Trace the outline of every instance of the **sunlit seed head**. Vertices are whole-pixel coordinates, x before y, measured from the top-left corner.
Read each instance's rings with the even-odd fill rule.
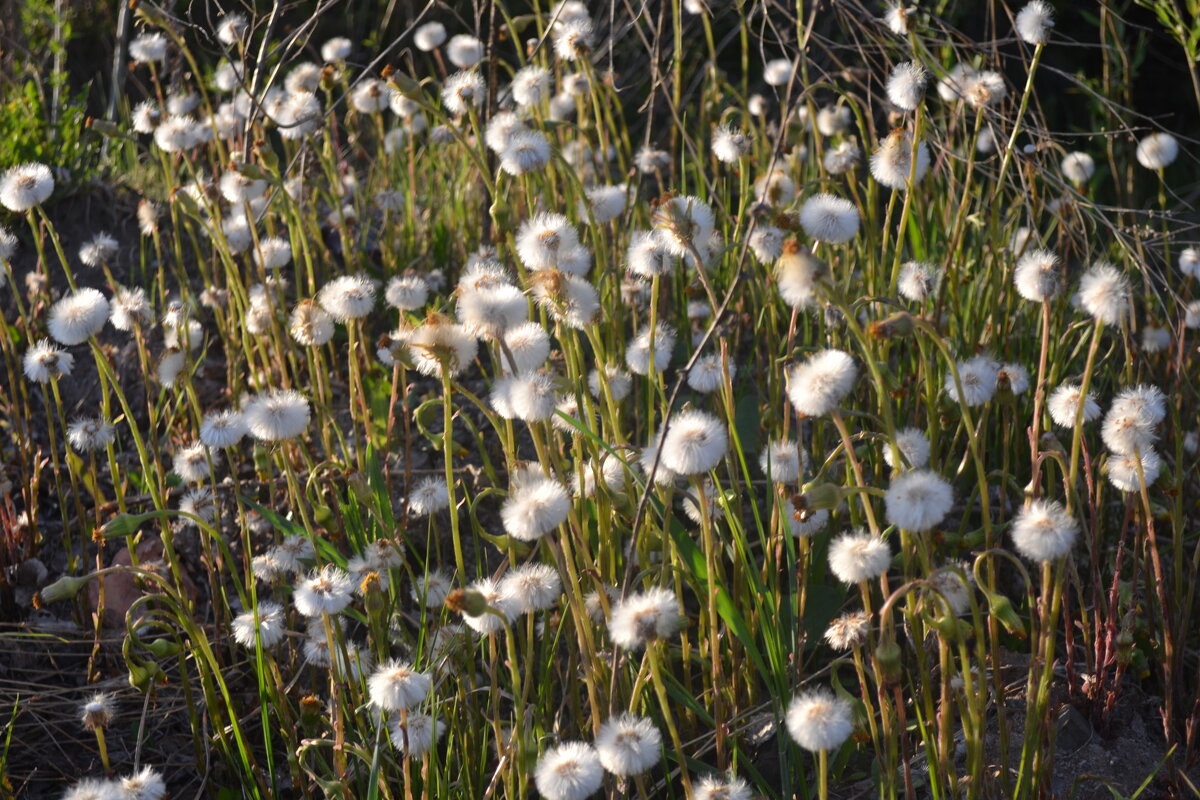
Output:
[[[99,417],[75,421],[68,428],[67,435],[68,441],[73,449],[80,453],[92,452],[104,449],[115,441],[115,428],[111,423]]]
[[[268,442],[284,440],[299,437],[308,429],[311,411],[308,400],[301,394],[293,390],[273,390],[255,396],[243,409],[244,420],[250,434],[257,439]]]
[[[1022,508],[1013,522],[1011,532],[1013,543],[1020,555],[1034,562],[1054,561],[1069,554],[1077,538],[1079,527],[1077,522],[1059,502],[1037,499]]]
[[[862,647],[867,643],[870,630],[870,614],[864,611],[858,611],[844,614],[836,618],[831,622],[824,635],[825,641],[834,649],[840,651],[847,651]]]
[[[950,512],[954,503],[953,487],[942,477],[931,470],[918,469],[905,472],[895,477],[885,495],[886,516],[888,521],[899,528],[914,532],[928,531],[941,523]]]
[[[640,775],[653,768],[661,760],[662,734],[650,719],[626,713],[603,722],[596,735],[595,746],[601,763],[608,772],[618,776]]]
[[[787,374],[787,392],[792,405],[797,412],[812,417],[823,416],[835,408],[849,394],[857,378],[858,368],[850,355],[840,350],[830,349],[816,353],[804,362],[793,366]]]
[[[927,144],[923,141],[918,142],[916,148],[916,158],[914,171],[912,136],[908,131],[896,129],[882,140],[870,159],[870,170],[873,178],[880,184],[899,191],[907,190],[911,176],[914,183],[919,183],[928,171],[930,163],[930,157]]]
[[[1043,45],[1048,42],[1051,30],[1054,26],[1053,11],[1052,7],[1043,0],[1032,0],[1017,13],[1014,23],[1014,28],[1019,37],[1028,44],[1035,45]]]
[[[905,111],[914,111],[923,100],[928,79],[928,74],[922,66],[912,61],[899,63],[893,68],[886,85],[887,95],[892,104]]]
[[[67,346],[80,344],[100,332],[108,318],[109,312],[109,302],[99,290],[92,288],[81,288],[64,297],[51,307],[47,322],[47,326],[52,337],[60,343]]]
[[[839,580],[849,585],[853,585],[879,577],[887,571],[891,563],[891,552],[886,542],[865,532],[860,531],[841,535],[831,543],[828,556],[830,569]]]
[[[1165,132],[1153,132],[1139,141],[1136,150],[1136,157],[1139,164],[1149,170],[1160,170],[1164,169],[1176,160],[1179,150],[1178,140],[1170,134]]]
[[[1105,466],[1109,480],[1120,491],[1128,493],[1139,493],[1143,486],[1149,487],[1156,482],[1162,467],[1162,459],[1153,449],[1147,449],[1137,454],[1110,455]]]
[[[969,407],[982,405],[990,401],[996,393],[1000,364],[987,355],[978,355],[964,361],[957,362],[955,371],[946,373],[944,384],[946,393],[952,402],[961,402]]]
[[[838,747],[850,736],[854,729],[852,706],[848,701],[822,689],[815,689],[796,696],[789,706],[786,717],[786,727],[793,740],[803,748],[810,751],[830,751]]]
[[[159,33],[145,33],[138,36],[129,43],[129,56],[135,62],[141,64],[150,64],[166,61],[168,41],[166,35]]]
[[[467,34],[458,34],[450,38],[446,48],[446,54],[451,63],[460,69],[466,69],[476,64],[482,60],[485,52],[483,43],[475,37]]]
[[[23,360],[24,373],[29,380],[36,383],[43,383],[70,375],[74,364],[74,356],[68,352],[59,348],[48,339],[42,339],[26,351]]]
[[[557,604],[562,594],[562,586],[561,579],[556,569],[550,565],[538,563],[530,563],[511,570],[502,577],[499,586],[500,592],[507,598],[507,602],[519,613],[533,613],[551,608]]]
[[[566,742],[545,752],[538,760],[534,773],[535,783],[539,793],[547,800],[583,800],[597,792],[601,788],[604,771],[597,753],[593,747],[582,742]]]
[[[1126,318],[1130,310],[1131,300],[1131,288],[1127,277],[1112,265],[1105,262],[1097,262],[1082,277],[1079,288],[1079,302],[1082,308],[1098,322],[1108,325],[1120,325]]]
[[[617,603],[613,610],[609,625],[609,633],[614,643],[627,650],[636,650],[656,640],[671,637],[683,626],[684,619],[679,610],[678,598],[669,590],[655,587],[629,596]]]
[[[276,603],[264,600],[259,602],[255,609],[239,614],[233,621],[231,627],[234,639],[244,647],[253,649],[260,643],[264,649],[272,648],[282,641],[286,633],[286,627],[283,607]]]
[[[155,768],[146,766],[133,774],[119,779],[119,795],[122,800],[162,800],[166,795],[166,786],[162,774]]]
[[[1027,251],[1019,259],[1014,271],[1014,282],[1019,294],[1025,299],[1036,302],[1052,299],[1060,293],[1063,285],[1059,260],[1056,254],[1048,250],[1036,249]]]

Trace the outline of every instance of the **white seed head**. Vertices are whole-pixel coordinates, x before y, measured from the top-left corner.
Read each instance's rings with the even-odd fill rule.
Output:
[[[1022,508],[1012,523],[1011,534],[1014,545],[1021,555],[1033,562],[1055,561],[1069,554],[1077,538],[1079,525],[1060,503],[1037,498]]]
[[[885,495],[886,516],[889,522],[899,528],[914,532],[928,531],[942,522],[951,509],[954,501],[953,490],[949,483],[939,475],[929,470],[912,470],[895,477]]]
[[[841,745],[853,732],[854,727],[852,707],[849,702],[827,691],[819,689],[809,691],[794,698],[789,706],[786,717],[786,726],[790,735],[801,747],[812,752],[833,750]]]

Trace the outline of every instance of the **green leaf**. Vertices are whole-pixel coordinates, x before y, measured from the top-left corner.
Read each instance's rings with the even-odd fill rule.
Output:
[[[767,667],[746,621],[723,586],[716,586],[716,604],[718,613],[744,646],[751,660],[764,678],[768,678],[772,673]],[[704,554],[695,544],[688,533],[677,520],[673,519],[669,529],[682,558],[696,578],[704,583],[707,590],[709,586]]]
[[[761,423],[760,402],[757,393],[752,391],[740,398],[737,404],[735,412],[735,427],[743,453],[756,453],[760,447],[759,443]]]

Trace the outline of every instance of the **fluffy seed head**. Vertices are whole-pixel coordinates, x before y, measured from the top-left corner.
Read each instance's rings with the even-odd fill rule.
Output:
[[[1035,45],[1042,45],[1048,43],[1050,32],[1054,25],[1053,10],[1050,5],[1042,0],[1033,0],[1019,11],[1015,19],[1014,27],[1019,37],[1028,44]]]
[[[23,360],[24,373],[29,380],[38,383],[45,383],[70,374],[73,368],[74,358],[70,353],[60,349],[48,339],[41,339],[26,351]]]
[[[704,473],[718,466],[728,447],[728,436],[724,427],[717,418],[703,411],[693,409],[680,413],[670,424],[662,445],[661,463],[673,472],[686,476]]]
[[[1059,502],[1038,499],[1021,509],[1013,523],[1011,533],[1014,545],[1021,555],[1034,562],[1054,561],[1070,553],[1078,533],[1078,524]]]
[[[255,396],[244,408],[243,415],[247,430],[254,437],[262,441],[279,441],[298,437],[307,430],[310,418],[310,406],[308,400],[301,394],[293,390],[273,390]]]
[[[0,203],[10,210],[16,212],[23,212],[45,202],[53,192],[54,181],[50,168],[43,164],[30,162],[9,168],[0,179]]]
[[[318,292],[317,301],[335,320],[344,323],[361,318],[369,314],[374,305],[376,282],[364,275],[348,275],[336,278],[325,284]]]
[[[829,549],[829,565],[835,576],[844,583],[853,585],[876,578],[887,571],[891,562],[891,553],[886,541],[862,531],[842,535],[832,542]]]
[[[549,750],[539,758],[535,771],[535,783],[539,793],[547,800],[583,800],[599,790],[603,781],[603,768],[596,750],[583,742],[567,742]]]
[[[504,147],[500,152],[500,165],[505,172],[515,177],[540,169],[549,163],[551,155],[551,144],[541,132],[530,130],[522,130],[514,133],[509,137]]]
[[[948,396],[954,402],[961,402],[970,407],[981,405],[991,400],[997,389],[1000,365],[987,355],[980,355],[957,363],[956,368],[958,379],[956,384],[954,372],[948,372],[945,379],[945,389]]]
[[[517,252],[523,264],[530,270],[564,269],[561,263],[562,257],[571,251],[580,247],[578,234],[575,228],[564,215],[553,213],[540,213],[521,223],[516,240]]]
[[[1077,187],[1081,187],[1091,180],[1096,170],[1094,159],[1088,154],[1080,151],[1076,151],[1067,154],[1062,160],[1060,168],[1065,178]]]
[[[795,70],[795,65],[789,59],[776,59],[767,62],[764,66],[764,72],[763,76],[764,82],[771,86],[783,86],[789,83]]]
[[[930,454],[930,443],[923,430],[910,427],[897,432],[895,446],[885,444],[883,454],[885,462],[890,467],[903,469],[906,463],[907,468],[920,469],[928,465]],[[903,461],[897,457],[897,452],[903,457]]]
[[[892,189],[902,191],[907,190],[913,163],[912,154],[912,138],[910,132],[898,128],[882,140],[870,159],[870,172],[877,182]],[[916,165],[915,172],[912,176],[914,183],[919,183],[929,169],[930,161],[928,146],[925,141],[919,141],[916,148]]]
[[[529,65],[518,71],[514,76],[510,87],[514,102],[519,106],[524,107],[536,106],[548,96],[550,85],[550,72],[543,67],[535,65]]]
[[[514,482],[508,498],[502,506],[501,517],[505,530],[510,536],[523,541],[536,541],[564,522],[570,512],[571,502],[566,488],[556,480],[545,476],[537,468],[514,474]]]
[[[68,427],[67,438],[72,448],[79,452],[90,452],[103,449],[115,440],[115,427],[101,417],[75,421]]]
[[[462,71],[449,76],[446,80],[441,93],[443,104],[448,112],[455,115],[465,115],[473,108],[481,106],[486,96],[486,85],[482,77],[474,71]]]
[[[1140,473],[1138,455],[1132,454],[1110,456],[1105,467],[1110,481],[1120,491],[1128,493],[1140,493],[1143,479],[1147,487],[1153,484],[1159,475],[1162,464],[1161,459],[1154,450],[1148,449],[1140,453]]]
[[[617,776],[641,775],[651,769],[661,758],[662,735],[650,719],[626,713],[617,717],[611,718],[602,725],[596,736],[595,746],[601,763],[606,770]]]
[[[742,779],[732,776],[723,777],[713,776],[706,776],[694,785],[696,800],[752,800],[753,795],[748,785]]]
[[[1080,402],[1080,388],[1078,384],[1069,383],[1059,386],[1050,396],[1047,403],[1047,407],[1054,423],[1065,428],[1074,429]],[[1099,417],[1101,410],[1099,404],[1095,401],[1095,394],[1089,391],[1087,395],[1082,419],[1083,423],[1089,422]]]
[[[158,33],[143,33],[129,43],[129,56],[135,63],[144,64],[164,61],[166,57],[168,40],[164,34]]]
[[[923,99],[928,78],[928,74],[924,68],[914,62],[909,61],[900,63],[892,70],[886,85],[886,89],[889,100],[896,106],[905,111],[914,111]]]
[[[375,706],[386,711],[400,711],[413,708],[421,704],[429,694],[432,684],[430,676],[413,668],[411,664],[395,659],[390,659],[377,667],[368,680],[368,686],[370,702]]]
[[[284,609],[279,604],[268,601],[260,601],[255,610],[243,612],[234,619],[231,626],[235,641],[247,648],[256,648],[256,637],[265,649],[273,647],[282,640],[286,632],[284,614]]]
[[[682,627],[684,620],[680,613],[678,600],[673,592],[662,588],[655,587],[646,591],[633,594],[620,601],[614,608],[609,624],[609,633],[614,643],[626,650],[636,650],[650,642],[672,636]]]
[[[1155,132],[1140,140],[1137,146],[1136,155],[1138,163],[1147,169],[1154,170],[1164,169],[1176,160],[1179,149],[1178,140],[1170,134],[1165,132]]]
[[[53,338],[60,343],[68,346],[81,344],[100,332],[108,318],[109,312],[109,304],[107,298],[97,289],[87,287],[76,290],[60,300],[51,308],[47,323],[48,330]]]
[[[430,52],[441,46],[447,40],[447,33],[443,24],[436,21],[423,24],[414,31],[413,40],[416,47],[421,51]]]
[[[654,213],[653,222],[660,235],[660,240],[667,251],[676,256],[683,257],[692,255],[692,250],[703,251],[713,234],[715,221],[711,207],[699,198],[690,196],[676,196],[659,206]]]
[[[834,650],[847,651],[863,646],[867,641],[870,628],[870,615],[864,611],[846,613],[831,622],[824,635],[825,640]]]
[[[923,532],[931,529],[941,523],[953,506],[953,490],[949,483],[939,475],[929,470],[913,470],[895,477],[885,495],[886,516],[889,522],[899,528],[914,532]]]
[[[389,725],[389,736],[394,747],[399,751],[413,757],[419,757],[429,752],[446,731],[446,723],[439,719],[435,721],[433,717],[425,714],[410,713],[403,717],[394,719]]]
[[[921,303],[931,298],[936,293],[942,277],[941,270],[933,264],[917,261],[910,261],[901,266],[897,288],[902,296],[913,302]]]
[[[759,464],[763,472],[772,482],[788,484],[794,483],[800,478],[802,459],[801,451],[796,441],[792,440],[772,440],[763,449],[760,455]]]
[[[532,613],[554,607],[562,595],[561,579],[556,569],[550,565],[538,563],[530,563],[509,571],[500,582],[499,589],[513,609],[518,613]]]
[[[447,45],[446,54],[452,64],[460,69],[466,69],[476,64],[483,59],[485,50],[482,42],[474,36],[463,34],[452,36]]]
[[[803,363],[793,366],[788,375],[788,396],[796,411],[810,417],[823,416],[835,408],[852,389],[857,376],[857,367],[849,354],[839,350],[831,349],[816,353]]]
[[[712,151],[717,160],[729,164],[736,163],[742,158],[750,153],[753,143],[751,138],[740,130],[729,125],[723,124],[716,128],[712,140]]]
[[[1014,282],[1019,293],[1023,298],[1035,302],[1040,302],[1054,298],[1063,288],[1058,256],[1051,251],[1043,249],[1026,251],[1018,261],[1014,273]]]
[[[1085,273],[1080,282],[1079,299],[1082,308],[1096,320],[1107,325],[1119,325],[1126,317],[1130,309],[1131,288],[1126,276],[1109,263],[1098,262]]]
[[[121,800],[162,800],[166,795],[166,787],[162,775],[158,770],[147,766],[132,775],[121,778],[118,785],[118,793]]]
[[[834,244],[849,242],[858,232],[860,218],[858,210],[851,201],[826,193],[811,196],[802,206],[799,215],[799,221],[806,234],[819,241]]]
[[[660,322],[657,323],[652,336],[649,330],[644,331],[633,338],[629,343],[626,350],[626,363],[631,372],[640,375],[647,375],[652,371],[661,372],[669,365],[675,345],[675,330],[669,326]],[[653,362],[651,362],[651,350],[653,350]]]
[[[797,696],[789,706],[786,718],[786,724],[789,734],[801,747],[812,752],[833,750],[838,747],[850,736],[854,729],[852,708],[849,702],[819,688]]]
[[[342,611],[350,604],[355,586],[349,574],[333,565],[326,565],[298,584],[293,595],[293,602],[298,612],[307,617],[319,617],[325,614],[333,615]]]

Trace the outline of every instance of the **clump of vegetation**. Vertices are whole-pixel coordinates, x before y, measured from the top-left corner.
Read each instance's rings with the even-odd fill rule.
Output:
[[[102,646],[106,627],[122,635],[120,675],[150,702],[166,683],[181,686],[197,760],[190,777],[115,755],[114,696],[80,692],[81,742],[99,761],[64,796],[161,799],[169,786],[232,787],[248,797],[642,797],[1041,797],[1077,788],[1055,767],[1064,708],[1107,737],[1122,697],[1157,695],[1154,760],[1131,779],[1184,793],[1196,753],[1195,506],[1198,397],[1193,382],[1200,268],[1184,181],[1195,170],[1189,142],[1119,104],[1120,58],[1107,42],[1103,80],[1074,83],[1104,98],[1104,134],[1053,130],[1040,91],[1052,51],[1068,46],[1049,3],[989,4],[984,37],[973,42],[934,9],[680,4],[600,12],[566,0],[549,9],[487,5],[476,29],[426,8],[382,49],[339,37],[315,43],[315,20],[230,12],[204,25],[143,1],[129,51],[126,113],[73,129],[104,162],[114,197],[137,196],[127,229],[74,235],[53,207],[79,138],[11,160],[0,181],[5,434],[2,497],[5,580],[33,573],[26,623],[78,624],[95,639],[88,684],[115,674]]]

